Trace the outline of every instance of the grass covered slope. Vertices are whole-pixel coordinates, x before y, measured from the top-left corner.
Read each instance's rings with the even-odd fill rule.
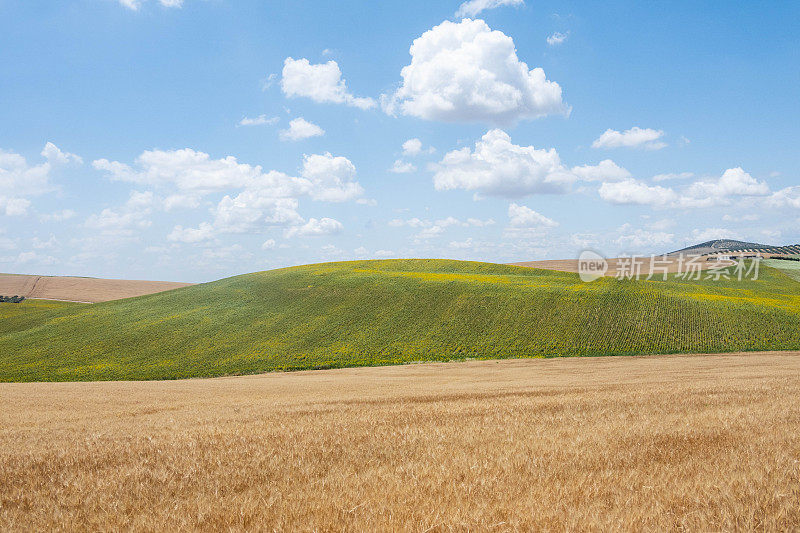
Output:
[[[793,279],[800,282],[800,261],[793,261],[773,259],[766,259],[761,262],[768,266],[779,270]]]
[[[33,309],[31,314],[0,307],[0,381],[128,379],[164,379],[251,373],[274,370],[370,365],[475,358],[800,349],[800,284],[778,271],[764,268],[758,281],[623,281],[607,278],[586,284],[573,274],[493,264],[440,260],[393,260],[319,264],[250,274],[153,295],[92,305],[72,305]]]

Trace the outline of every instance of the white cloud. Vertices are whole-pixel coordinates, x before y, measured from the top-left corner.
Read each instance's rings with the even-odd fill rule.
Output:
[[[596,234],[583,233],[585,234],[572,234],[569,241],[573,246],[583,250],[591,248],[595,248],[601,243]]]
[[[141,6],[142,0],[119,0],[120,5],[121,5],[127,8],[135,11],[139,9]]]
[[[776,207],[789,207],[797,209],[800,209],[800,186],[790,186],[776,192],[768,199],[768,205]]]
[[[322,191],[314,191],[315,184],[304,177],[295,177],[273,170],[265,173],[261,166],[239,163],[233,155],[220,159],[213,159],[206,153],[186,148],[180,150],[164,151],[158,150],[146,151],[136,158],[136,169],[123,163],[101,159],[97,160],[92,163],[96,169],[106,171],[112,180],[151,185],[163,188],[176,188],[183,196],[172,198],[176,206],[196,203],[193,199],[214,192],[232,189],[245,189],[258,190],[260,196],[269,196],[275,198],[284,198],[318,194]]]
[[[185,228],[179,225],[174,227],[171,233],[167,236],[167,240],[175,242],[194,243],[212,239],[215,233],[214,229],[212,225],[204,222],[200,224],[198,228]]]
[[[28,263],[34,261],[38,255],[34,251],[30,251],[28,252],[21,252],[17,257],[16,262],[22,264]]]
[[[692,184],[688,191],[689,196],[696,198],[722,198],[730,196],[764,196],[770,194],[769,186],[763,181],[759,182],[741,168],[728,168],[718,180],[709,180],[699,181]]]
[[[33,251],[26,252],[22,252],[15,258],[14,262],[18,264],[24,264],[37,263],[41,265],[52,265],[57,263],[56,257],[48,256],[39,254]]]
[[[393,94],[381,96],[384,109],[389,114],[401,113],[425,119],[449,122],[489,122],[495,124],[503,124],[555,114],[568,114],[569,109],[562,100],[562,90],[558,84],[547,79],[542,68],[528,69],[528,65],[518,59],[513,39],[499,31],[494,31],[482,20],[465,19],[458,23],[446,21],[426,32],[414,41],[410,48],[411,62],[401,70],[402,84]]]
[[[0,212],[4,212],[6,216],[21,216],[27,214],[27,211],[31,204],[29,200],[22,198],[9,198],[0,196]]]
[[[605,182],[600,186],[599,193],[601,198],[606,201],[615,204],[634,204],[643,205],[664,206],[672,204],[678,200],[678,195],[671,189],[658,186],[650,186],[644,183],[634,179],[628,179],[618,182]]]
[[[77,213],[73,210],[69,209],[65,209],[48,214],[44,214],[39,216],[40,221],[45,222],[62,222],[71,219],[75,217]]]
[[[34,237],[32,241],[32,247],[35,249],[52,249],[57,246],[58,242],[55,236],[51,234],[48,240],[44,240]]]
[[[562,44],[569,36],[569,32],[564,33],[560,32],[555,32],[547,37],[546,41],[549,46],[554,46]]]
[[[435,148],[431,147],[423,150],[423,143],[417,138],[412,138],[405,141],[402,145],[402,152],[404,157],[416,157],[423,153],[431,154],[435,152]],[[394,163],[390,171],[394,173],[408,173],[416,171],[417,167],[411,163],[398,159]]]
[[[87,228],[99,230],[102,234],[123,236],[132,235],[135,231],[150,227],[152,223],[149,217],[154,200],[154,194],[150,191],[141,192],[133,190],[128,200],[121,208],[115,209],[109,208],[103,209],[100,213],[89,216],[84,224]]]
[[[94,168],[107,172],[111,179],[149,185],[173,186],[183,191],[209,192],[235,187],[244,187],[252,184],[262,176],[262,167],[239,163],[233,155],[220,159],[212,159],[209,154],[186,148],[172,151],[152,150],[143,152],[136,160],[137,170],[123,163],[101,159],[93,161]]]
[[[468,0],[460,5],[455,14],[456,17],[473,17],[486,10],[494,9],[503,6],[520,6],[524,5],[524,0]]]
[[[613,160],[607,159],[602,161],[597,165],[586,165],[573,167],[571,172],[584,181],[618,181],[630,178],[632,177],[630,172],[624,168],[619,166]]]
[[[508,208],[509,226],[513,228],[538,229],[556,228],[559,224],[555,221],[525,206],[519,205],[515,203],[511,203]]]
[[[389,222],[389,227],[399,227],[406,226],[415,228],[420,227],[430,226],[432,222],[415,217],[410,219],[405,220],[399,219],[394,219]]]
[[[592,148],[617,148],[621,147],[636,148],[642,148],[652,150],[664,148],[668,145],[660,140],[665,133],[661,130],[657,130],[645,128],[634,127],[623,132],[611,129],[607,129],[603,134],[592,143]]]
[[[40,154],[47,160],[37,165],[30,166],[24,156],[13,152],[0,150],[0,195],[5,195],[17,197],[33,196],[53,191],[54,187],[50,184],[49,179],[54,166],[72,162],[76,163],[81,161],[80,157],[74,154],[62,152],[57,146],[48,142]]]
[[[301,177],[295,177],[273,170],[265,173],[261,167],[238,162],[235,157],[230,156],[220,159],[212,159],[209,154],[186,148],[173,151],[145,151],[136,160],[136,169],[122,163],[103,159],[94,161],[93,166],[108,173],[111,179],[175,189],[194,198],[213,192],[234,189],[258,190],[260,196],[269,196],[275,198],[299,197],[305,195],[324,200],[334,197],[341,201],[360,195],[364,190],[354,180],[355,168],[350,161],[343,157],[335,157],[329,154],[306,156]],[[195,201],[184,199],[178,203],[176,198],[176,203],[191,204]]]
[[[741,222],[745,221],[750,222],[760,220],[760,215],[752,213],[748,214],[740,214],[732,215],[727,213],[723,215],[722,220],[728,222],[736,221]]]
[[[672,228],[676,225],[676,221],[673,219],[666,218],[654,221],[647,224],[647,228],[652,230],[663,231]]]
[[[417,170],[416,166],[409,162],[405,162],[401,160],[395,160],[393,167],[388,170],[394,173],[409,173],[413,172]]]
[[[451,248],[461,250],[465,250],[474,248],[475,244],[474,240],[470,237],[463,241],[452,241],[447,245]]]
[[[304,156],[303,168],[301,175],[310,182],[311,186],[310,196],[315,200],[333,202],[341,202],[357,198],[362,195],[364,191],[361,185],[355,180],[356,168],[350,160],[340,156],[336,157],[327,152],[320,155],[312,155]]]
[[[423,239],[421,240],[431,239],[440,235],[444,233],[446,226],[442,226],[436,225],[424,229],[415,235],[415,239]]]
[[[47,142],[41,153],[42,156],[52,163],[57,164],[67,164],[71,163],[82,164],[83,162],[82,158],[78,155],[60,150],[56,145],[51,142]]]
[[[734,239],[738,237],[737,233],[724,228],[707,228],[702,230],[698,229],[693,229],[691,239],[695,242],[700,243],[713,240],[724,239]]]
[[[672,180],[679,180],[692,178],[695,174],[691,172],[683,172],[681,173],[668,173],[660,174],[653,176],[652,180],[656,182]]]
[[[259,115],[259,116],[252,118],[244,116],[237,125],[241,126],[271,125],[275,124],[280,120],[279,117],[268,117],[264,114]]]
[[[781,238],[782,232],[779,230],[775,230],[763,229],[760,233],[767,239],[775,241]]]
[[[426,227],[416,235],[416,238],[421,239],[429,239],[442,234],[448,227],[461,225],[461,222],[455,217],[450,216],[436,221],[432,224],[426,224]]]
[[[599,189],[600,196],[606,201],[617,204],[633,204],[665,207],[704,208],[729,204],[733,197],[763,197],[771,194],[768,185],[762,181],[758,181],[742,169],[738,167],[726,170],[719,179],[707,179],[694,182],[678,191],[671,188],[648,184],[634,179],[626,179],[617,183],[604,182]],[[766,203],[775,203],[775,194]]]
[[[261,87],[262,91],[265,91],[269,89],[274,83],[277,78],[277,76],[275,73],[271,73],[263,79],[261,83]]]
[[[481,227],[493,226],[496,223],[492,218],[484,220],[474,218],[468,218],[466,222],[462,225],[468,226]]]
[[[132,10],[136,11],[140,9],[142,5],[144,0],[118,0],[120,5]],[[158,0],[160,5],[164,7],[175,8],[182,8],[184,0]]]
[[[265,250],[275,249],[276,245],[276,241],[273,239],[268,239],[262,244],[261,248]]]
[[[177,209],[193,209],[200,206],[201,200],[199,196],[194,194],[177,194],[172,194],[163,199],[163,206],[166,211],[171,211]]]
[[[17,242],[13,239],[0,235],[0,251],[9,251],[17,249]],[[5,258],[5,254],[0,254],[0,262]]]
[[[617,245],[628,250],[628,251],[657,246],[663,246],[674,242],[674,234],[661,231],[650,231],[639,228],[633,228],[630,224],[626,223],[618,229],[622,234],[614,241]]]
[[[422,230],[414,236],[417,239],[429,239],[435,237],[444,233],[447,228],[454,227],[486,227],[496,224],[492,218],[484,220],[475,218],[469,218],[463,220],[450,216],[445,218],[432,221],[425,219],[420,219],[416,217],[404,220],[402,219],[394,219],[389,222],[389,227],[402,227],[419,228]]]
[[[160,204],[166,209],[200,207],[204,196],[213,192],[227,191],[211,210],[212,219],[195,227],[176,226],[169,235],[170,240],[177,242],[202,242],[223,233],[240,233],[278,226],[285,227],[305,223],[298,212],[298,199],[304,197],[326,202],[341,202],[358,198],[365,192],[356,179],[356,168],[347,158],[326,153],[305,156],[300,176],[295,177],[276,171],[264,172],[261,167],[240,163],[232,156],[214,160],[206,153],[185,149],[173,151],[147,151],[137,158],[135,168],[115,161],[98,160],[93,163],[95,167],[109,173],[111,179],[152,185],[170,192]],[[106,210],[90,222],[90,226],[95,227],[132,225],[132,215],[126,211]]]
[[[329,260],[338,260],[349,259],[348,254],[341,249],[332,244],[327,244],[320,247],[320,252]]]
[[[83,162],[79,156],[68,152],[64,152],[51,142],[47,142],[41,152],[44,162],[36,165],[30,165],[23,156],[14,152],[0,150],[0,212],[8,216],[18,216],[25,215],[31,205],[30,199],[25,198],[51,192],[56,189],[50,182],[51,174],[54,168],[72,163],[79,164]]]
[[[320,219],[310,218],[306,224],[289,228],[285,232],[285,237],[290,238],[297,236],[320,236],[338,233],[343,229],[343,225],[338,221],[331,218],[324,217]]]
[[[318,103],[339,103],[363,109],[375,107],[376,103],[372,98],[356,97],[349,92],[344,79],[337,63],[333,60],[319,64],[311,64],[306,58],[296,59],[289,57],[285,60],[282,74],[281,87],[286,97],[307,97]]]
[[[313,137],[324,135],[325,131],[319,126],[308,121],[301,117],[299,117],[290,121],[288,129],[282,130],[280,132],[280,139],[286,141],[297,141]]]
[[[412,138],[404,142],[402,146],[403,155],[412,157],[417,155],[421,153],[422,149],[422,142],[416,138]]]
[[[433,179],[436,190],[464,189],[477,191],[489,195],[511,197],[518,197],[539,193],[563,193],[576,178],[568,169],[563,166],[555,149],[536,149],[532,146],[521,146],[513,144],[508,134],[496,128],[487,132],[475,145],[474,151],[468,147],[448,152],[437,166]]]
[[[230,246],[218,246],[205,248],[202,252],[201,257],[201,263],[213,265],[217,264],[221,261],[228,262],[238,262],[244,260],[248,260],[254,255],[239,244],[235,244]]]
[[[243,233],[260,227],[262,228],[278,226],[284,226],[301,223],[303,219],[297,211],[298,201],[292,198],[277,198],[270,195],[268,191],[246,190],[235,196],[225,195],[212,212],[214,216],[213,229],[215,233]]]

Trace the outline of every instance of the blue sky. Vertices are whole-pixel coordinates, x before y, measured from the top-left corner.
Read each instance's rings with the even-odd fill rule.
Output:
[[[800,6],[796,3],[712,2],[556,2],[509,0],[363,2],[188,0],[85,0],[55,2],[0,1],[0,271],[194,281],[308,262],[380,257],[442,257],[504,262],[575,256],[586,247],[608,255],[659,253],[722,236],[775,244],[800,243]]]

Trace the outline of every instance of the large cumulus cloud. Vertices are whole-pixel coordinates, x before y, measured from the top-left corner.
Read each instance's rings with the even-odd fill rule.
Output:
[[[553,114],[569,113],[569,107],[562,101],[562,90],[558,83],[548,80],[542,68],[529,69],[527,64],[518,58],[512,38],[497,30],[493,30],[482,20],[464,19],[458,23],[446,21],[426,32],[414,41],[410,49],[411,63],[401,70],[402,84],[394,93],[382,97],[383,108],[390,114],[400,113],[425,119],[452,122],[485,122],[502,125]]]

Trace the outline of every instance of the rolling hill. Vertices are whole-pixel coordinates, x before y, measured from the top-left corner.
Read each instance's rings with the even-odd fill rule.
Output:
[[[0,381],[39,381],[140,379],[168,379],[254,373],[267,371],[392,364],[412,362],[520,357],[800,349],[800,284],[777,270],[764,268],[758,281],[640,281],[606,278],[582,284],[575,274],[495,264],[441,260],[387,260],[319,264],[255,273],[151,295],[96,304],[27,301],[20,304],[0,304]]]

